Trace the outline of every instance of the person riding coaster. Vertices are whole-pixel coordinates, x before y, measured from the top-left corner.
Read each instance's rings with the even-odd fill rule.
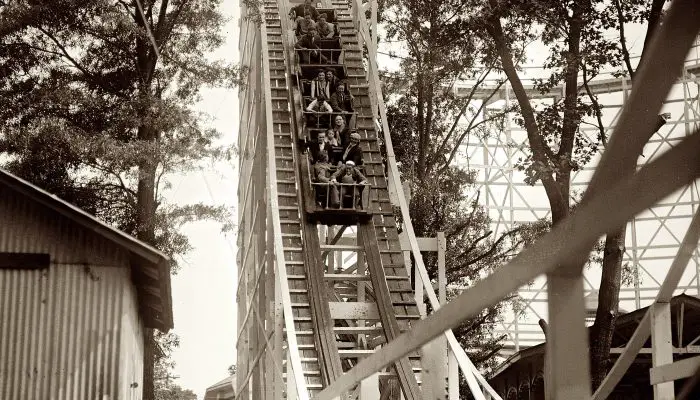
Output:
[[[346,208],[367,210],[369,199],[369,190],[365,190],[365,186],[368,185],[368,180],[356,166],[353,161],[349,160],[332,175],[329,183],[333,184],[331,191],[337,193],[340,185],[339,195],[334,194],[330,195],[340,200],[342,208]],[[338,181],[340,178],[340,184]]]

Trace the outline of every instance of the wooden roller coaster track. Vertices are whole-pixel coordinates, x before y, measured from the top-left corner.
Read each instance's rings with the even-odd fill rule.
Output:
[[[444,307],[440,307],[424,266],[408,213],[407,201],[398,190],[398,204],[392,204],[388,189],[401,187],[387,123],[373,46],[364,16],[359,19],[360,2],[332,1],[344,51],[344,73],[357,102],[357,125],[364,154],[365,174],[370,184],[370,220],[349,222],[340,232],[356,223],[357,236],[355,245],[336,245],[335,238],[319,236],[319,223],[308,218],[306,205],[312,195],[305,170],[306,157],[296,143],[303,133],[302,96],[292,77],[295,64],[287,1],[264,0],[260,24],[242,14],[240,45],[244,65],[249,66],[248,85],[240,92],[241,116],[241,176],[239,188],[238,320],[236,398],[289,399],[322,399],[349,398],[376,399],[396,381],[406,399],[437,398],[445,383],[429,382],[425,365],[434,365],[429,354],[420,358],[420,348],[442,334],[454,353],[474,399],[499,398],[469,360],[449,329],[504,297],[539,274],[549,273],[551,291],[559,301],[550,303],[551,329],[548,352],[552,364],[548,390],[553,398],[590,399],[581,274],[582,259],[599,236],[700,175],[700,134],[695,134],[635,173],[627,155],[636,153],[644,144],[639,133],[651,126],[663,99],[700,25],[699,6],[690,0],[675,1],[648,58],[662,60],[656,64],[642,66],[615,134],[579,210],[509,263]],[[416,284],[424,287],[434,313],[421,320],[402,253],[394,207],[400,207],[403,224],[416,264]],[[356,267],[338,272],[325,268],[327,253],[336,251],[355,252]],[[689,246],[697,242],[697,217],[686,239]],[[613,385],[623,366],[612,372],[601,391]],[[362,45],[369,49],[369,76],[363,61]],[[680,255],[673,270],[681,268],[686,252]],[[659,43],[674,43],[665,48]]]

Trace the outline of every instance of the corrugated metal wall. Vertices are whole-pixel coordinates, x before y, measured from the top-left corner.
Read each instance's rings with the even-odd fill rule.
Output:
[[[143,362],[143,334],[142,323],[139,317],[138,306],[135,288],[132,286],[127,286],[123,297],[122,309],[129,312],[123,312],[121,320],[121,341],[120,362],[121,368],[119,386],[120,400],[141,400],[142,396]]]
[[[133,288],[129,284],[129,270],[124,268],[93,267],[88,270],[80,265],[53,265],[47,270],[0,270],[0,398],[10,400],[54,399],[58,400],[103,399],[106,394],[111,399],[140,399],[143,349],[141,331]]]
[[[0,400],[80,400],[84,399],[113,400],[119,399],[140,400],[142,389],[142,337],[135,289],[131,283],[127,254],[109,243],[61,216],[9,192],[0,190],[0,251],[46,253],[51,254],[51,266],[44,270],[22,270],[0,269]]]
[[[83,228],[66,218],[21,196],[0,187],[0,251],[11,252],[36,252],[49,253],[53,264],[88,264],[102,266],[128,266],[128,254],[107,240]]]

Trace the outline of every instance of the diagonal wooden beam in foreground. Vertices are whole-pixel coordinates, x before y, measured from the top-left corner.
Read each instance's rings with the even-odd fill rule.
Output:
[[[403,334],[379,351],[362,361],[333,384],[317,395],[316,400],[331,400],[378,370],[414,350],[487,307],[498,302],[504,295],[515,290],[537,276],[555,269],[580,252],[589,250],[588,243],[597,239],[604,233],[624,223],[633,216],[700,176],[700,133],[696,132],[684,139],[679,145],[644,167],[636,174],[597,196],[520,254],[505,266],[500,268],[427,318],[417,323],[412,330]]]
[[[634,172],[637,158],[650,137],[662,103],[671,87],[680,74],[685,59],[698,33],[700,26],[700,3],[693,0],[674,1],[662,28],[654,38],[645,61],[640,67],[632,88],[630,99],[626,102],[614,133],[583,197],[582,204],[586,204],[599,193],[612,187],[623,178]],[[549,384],[546,389],[550,399],[590,399],[590,385],[588,343],[588,333],[584,323],[585,313],[582,270],[594,241],[590,242],[586,248],[571,258],[561,267],[548,274],[548,303],[550,328],[547,343],[547,360],[550,366]]]
[[[620,119],[621,127],[614,133],[609,146],[591,183],[591,187],[578,211],[564,221],[509,263],[415,326],[413,330],[402,335],[379,352],[364,360],[316,397],[320,400],[330,400],[379,369],[412,351],[490,305],[494,304],[507,294],[540,274],[556,270],[563,265],[572,265],[572,259],[579,260],[588,253],[596,240],[603,234],[624,224],[633,216],[695,179],[700,172],[700,136],[697,132],[632,176],[632,171],[623,167],[637,154],[649,137],[643,133],[651,129],[662,101],[673,82],[700,24],[697,14],[700,5],[691,0],[680,0],[673,3],[666,22],[652,45],[649,59],[658,60],[653,64],[646,64],[640,68],[636,85]],[[576,334],[576,340],[567,344],[586,349],[585,337]],[[590,389],[572,392],[580,399]],[[582,376],[568,382],[581,387]],[[554,385],[567,385],[564,380]],[[585,371],[585,386],[589,385]],[[583,319],[577,322],[583,326]]]

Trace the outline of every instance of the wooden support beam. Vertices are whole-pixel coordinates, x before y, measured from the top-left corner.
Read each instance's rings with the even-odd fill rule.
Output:
[[[523,251],[505,266],[500,268],[427,318],[415,324],[410,334],[405,334],[388,344],[378,352],[362,361],[335,383],[317,395],[317,400],[330,400],[367,376],[419,347],[431,339],[479,312],[484,308],[496,303],[506,294],[510,293],[539,275],[555,269],[582,251],[588,249],[602,234],[623,224],[633,216],[695,179],[700,173],[700,133],[686,138],[678,145],[642,168],[638,173],[616,184],[614,188],[604,191],[584,205],[568,218],[555,226],[552,230]]]
[[[652,355],[652,365],[656,367],[673,363],[672,342],[671,315],[670,303],[666,302],[661,302],[650,305],[651,317]],[[664,381],[654,384],[654,400],[671,400],[675,399],[674,386],[673,382]]]
[[[291,296],[289,290],[282,238],[277,185],[274,130],[271,86],[270,81],[270,67],[268,46],[266,41],[268,36],[265,19],[260,26],[262,39],[261,44],[262,78],[263,90],[265,127],[264,128],[266,144],[266,183],[268,199],[268,207],[267,214],[271,220],[274,235],[275,275],[280,282],[285,325],[287,333],[288,353],[290,359],[288,365],[293,372],[292,379],[287,378],[288,382],[293,379],[294,387],[297,391],[297,398],[301,400],[309,400],[309,394],[303,374],[301,359],[298,349],[298,344],[291,305]],[[264,9],[259,12],[264,15]],[[292,395],[287,392],[288,398]]]
[[[693,357],[668,364],[654,367],[650,369],[650,382],[652,385],[656,385],[668,382],[672,384],[676,380],[688,378],[694,375],[700,366],[700,356]]]
[[[624,350],[592,397],[593,400],[604,400],[610,395],[617,384],[622,378],[649,336],[651,329],[651,310],[648,309],[626,346]],[[669,302],[685,270],[690,259],[693,255],[700,239],[700,212],[696,212],[683,239],[682,243],[657,294],[655,302]]]
[[[306,221],[303,226],[304,248],[304,263],[309,301],[314,323],[314,337],[323,379],[328,384],[334,382],[343,372],[334,331],[332,314],[329,306],[330,300],[324,279],[324,274],[320,251],[319,234],[316,224]]]
[[[373,400],[380,399],[379,384],[379,374],[375,373],[362,381],[360,384],[360,391],[359,395],[358,400]]]
[[[358,229],[358,241],[365,249],[365,255],[370,275],[383,330],[387,341],[392,341],[400,335],[400,329],[391,300],[391,294],[386,282],[386,278],[382,264],[374,224],[370,222],[359,224]],[[404,355],[393,360],[395,370],[406,400],[421,400],[421,394],[414,374],[409,359]],[[366,376],[379,371],[378,367]]]

